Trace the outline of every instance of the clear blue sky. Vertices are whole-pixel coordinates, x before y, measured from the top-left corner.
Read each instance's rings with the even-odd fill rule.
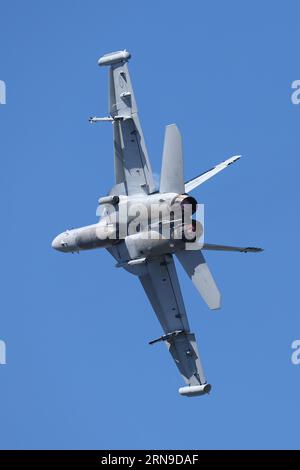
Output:
[[[300,338],[299,305],[299,135],[300,107],[291,103],[291,82],[299,78],[299,2],[248,1],[132,2],[0,0],[0,79],[7,83],[7,105],[0,106],[1,276],[0,317],[0,338],[7,342],[7,365],[0,367],[0,447],[5,449],[60,448],[203,448],[299,448],[299,414],[300,366],[291,365],[291,342]],[[182,381],[164,345],[148,346],[147,341],[160,335],[161,329],[137,279],[114,267],[114,261],[105,250],[69,255],[54,252],[50,246],[53,236],[67,228],[94,223],[97,198],[105,194],[113,182],[113,157],[111,125],[88,125],[88,116],[107,114],[107,70],[99,69],[97,59],[104,53],[125,48],[132,53],[130,69],[153,170],[159,173],[165,124],[176,122],[184,137],[186,179],[233,155],[242,153],[243,159],[196,190],[194,194],[206,207],[206,242],[214,243],[264,246],[264,254],[207,253],[207,260],[224,297],[221,311],[209,311],[184,273],[178,269],[192,330],[196,333],[207,378],[214,388],[209,396],[192,399],[180,397],[177,391]]]

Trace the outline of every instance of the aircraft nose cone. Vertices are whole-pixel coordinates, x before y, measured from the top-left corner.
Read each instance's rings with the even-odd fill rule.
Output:
[[[54,238],[51,245],[55,250],[62,252],[71,252],[75,251],[73,244],[73,238],[70,234],[69,231],[64,231],[66,232],[61,233]]]
[[[53,249],[58,250],[62,249],[61,248],[61,245],[60,236],[56,236],[53,240],[51,245]]]

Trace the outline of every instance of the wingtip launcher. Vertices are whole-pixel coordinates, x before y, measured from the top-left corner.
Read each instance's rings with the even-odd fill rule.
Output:
[[[211,385],[207,383],[205,383],[205,384],[193,386],[186,386],[179,388],[179,391],[180,395],[189,397],[200,396],[205,394],[209,394],[211,390]]]
[[[98,65],[101,66],[107,66],[115,64],[119,62],[126,62],[130,59],[131,55],[128,51],[124,50],[123,51],[119,51],[111,53],[106,54],[103,56],[98,60]]]

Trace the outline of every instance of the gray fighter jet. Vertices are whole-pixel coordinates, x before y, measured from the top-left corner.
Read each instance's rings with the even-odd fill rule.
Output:
[[[156,188],[138,115],[136,102],[128,69],[129,52],[125,50],[104,55],[99,60],[99,66],[109,66],[109,116],[104,118],[92,117],[89,122],[111,121],[113,127],[115,183],[108,195],[99,199],[99,221],[95,224],[63,232],[52,241],[52,248],[62,252],[72,252],[105,247],[117,261],[116,267],[121,267],[138,277],[150,301],[164,332],[162,336],[148,343],[165,342],[186,384],[179,389],[180,395],[193,396],[206,394],[211,390],[211,386],[206,380],[201,363],[195,336],[190,330],[173,256],[175,255],[210,309],[219,309],[221,296],[204,258],[202,250],[214,250],[244,252],[257,252],[263,250],[252,247],[240,247],[208,244],[203,242],[203,224],[193,218],[197,207],[197,201],[188,193],[239,159],[239,155],[232,157],[190,181],[184,182],[182,147],[182,139],[177,126],[173,124],[166,127],[159,190]],[[128,298],[128,309],[132,307]]]

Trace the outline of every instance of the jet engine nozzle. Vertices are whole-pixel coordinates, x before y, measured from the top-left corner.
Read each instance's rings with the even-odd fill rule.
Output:
[[[180,195],[178,195],[171,203],[175,205],[179,204],[181,208],[183,213],[188,210],[190,214],[194,214],[196,212],[197,208],[197,201],[194,197],[184,194]]]

